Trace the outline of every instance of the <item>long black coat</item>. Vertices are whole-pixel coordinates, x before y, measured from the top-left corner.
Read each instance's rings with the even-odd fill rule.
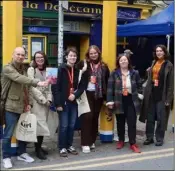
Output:
[[[162,101],[163,101],[165,105],[165,103],[169,103],[171,105],[173,100],[174,94],[174,75],[173,64],[169,61],[167,59],[166,64],[164,72],[164,81],[162,97]],[[154,64],[155,66],[156,61],[153,61],[151,68],[148,72],[148,77],[147,84],[144,90],[144,97],[141,108],[140,116],[139,120],[144,123],[145,123],[149,110],[149,106],[150,98],[152,91],[152,71]],[[167,107],[166,106],[166,111],[167,115],[166,122],[167,120],[165,128],[167,128],[168,118],[169,118],[170,108],[171,106]]]

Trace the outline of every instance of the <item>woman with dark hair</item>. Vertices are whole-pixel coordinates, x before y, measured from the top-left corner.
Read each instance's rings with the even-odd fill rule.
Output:
[[[94,45],[90,46],[86,54],[87,69],[87,73],[88,83],[86,89],[87,98],[88,100],[91,112],[83,114],[80,118],[81,128],[81,138],[82,152],[86,153],[90,153],[90,149],[95,149],[95,143],[98,132],[98,124],[99,114],[101,110],[104,100],[106,100],[107,83],[109,75],[109,70],[107,64],[105,64],[102,60],[101,52],[100,51],[98,47]],[[84,61],[82,61],[77,65],[79,68],[83,68],[84,64]]]
[[[111,74],[108,82],[107,97],[107,102],[106,104],[109,109],[109,113],[111,114],[111,113],[116,115],[117,124],[117,128],[119,140],[119,142],[117,142],[117,149],[120,149],[124,147],[125,136],[125,122],[127,122],[128,128],[128,132],[130,147],[133,151],[133,152],[140,153],[140,149],[139,148],[136,144],[136,128],[137,114],[139,113],[140,109],[140,103],[139,99],[142,95],[138,93],[141,92],[141,82],[139,74],[139,72],[133,69],[130,59],[126,54],[120,54],[117,59],[116,68]]]
[[[44,136],[49,136],[50,134],[46,120],[49,112],[49,107],[52,101],[51,85],[50,87],[50,85],[46,87],[38,87],[36,88],[40,93],[39,97],[35,98],[33,98],[33,106],[31,110],[31,112],[35,114],[37,118],[37,143],[35,143],[35,148],[36,156],[40,159],[44,160],[47,159],[45,155],[49,153],[48,152],[42,148],[41,148],[43,141]],[[48,66],[48,62],[47,57],[45,53],[41,51],[39,51],[34,54],[34,55],[32,63],[27,72],[28,76],[28,77],[38,79],[42,81],[45,81],[46,79],[46,67]]]
[[[66,50],[66,54],[65,58],[67,62],[62,64],[58,69],[58,72],[57,81],[56,85],[52,87],[53,97],[54,97],[54,101],[57,111],[59,115],[59,121],[58,142],[58,146],[61,158],[62,157],[66,157],[68,156],[68,152],[74,155],[77,155],[78,153],[75,148],[75,147],[72,146],[73,142],[74,130],[75,124],[77,117],[77,111],[78,107],[77,104],[76,99],[79,98],[85,89],[86,82],[86,78],[83,73],[80,82],[79,79],[80,70],[75,67],[75,64],[77,60],[77,52],[75,48],[69,48]]]
[[[171,106],[174,94],[174,78],[173,65],[168,59],[169,55],[167,50],[165,46],[163,45],[157,45],[155,49],[153,54],[154,58],[152,65],[148,71],[147,69],[148,75],[148,77],[146,86],[144,92],[144,98],[141,110],[140,121],[144,123],[147,119],[146,126],[146,136],[147,138],[143,145],[148,145],[154,143],[154,139],[155,121],[157,121],[157,124],[155,133],[156,141],[155,145],[158,146],[162,146],[163,144],[165,132],[166,128],[167,130],[167,125]]]

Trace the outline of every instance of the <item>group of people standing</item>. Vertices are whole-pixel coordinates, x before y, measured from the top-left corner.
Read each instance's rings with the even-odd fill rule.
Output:
[[[67,157],[69,153],[76,155],[79,154],[73,145],[74,129],[77,118],[78,106],[76,99],[81,98],[82,93],[85,92],[90,109],[90,112],[82,114],[80,118],[82,152],[87,153],[95,149],[95,143],[98,132],[98,121],[100,112],[104,103],[107,107],[109,117],[113,114],[116,116],[117,124],[117,129],[119,140],[115,148],[120,149],[124,147],[125,137],[125,124],[127,121],[130,147],[133,152],[139,153],[141,152],[136,142],[136,129],[137,115],[140,114],[140,122],[146,122],[146,140],[143,144],[148,145],[154,142],[154,137],[155,121],[157,121],[156,136],[156,146],[163,145],[164,136],[170,111],[170,107],[172,103],[174,90],[173,79],[174,81],[173,65],[168,59],[168,53],[164,45],[157,45],[154,54],[154,60],[151,66],[147,71],[148,77],[146,85],[143,91],[142,83],[138,71],[133,68],[129,55],[126,52],[117,56],[116,67],[110,74],[107,64],[103,62],[101,52],[97,46],[91,45],[87,51],[85,60],[77,62],[77,58],[78,54],[75,48],[67,48],[65,57],[66,63],[63,63],[58,69],[57,83],[51,86],[46,78],[46,69],[48,62],[46,55],[42,52],[36,52],[34,56],[32,65],[29,67],[27,73],[22,69],[25,53],[24,49],[20,48],[16,48],[13,54],[13,59],[11,63],[4,67],[2,74],[2,92],[7,91],[7,82],[11,82],[7,97],[5,119],[6,123],[4,132],[3,147],[3,162],[5,168],[12,168],[9,150],[10,142],[16,124],[21,114],[25,111],[31,110],[37,117],[37,142],[35,145],[36,156],[41,159],[46,159],[47,152],[42,147],[43,137],[49,135],[49,131],[47,123],[47,119],[50,105],[54,104],[59,117],[58,140],[58,148],[61,157]],[[19,144],[18,159],[33,163],[34,159],[26,153],[26,143],[21,141],[24,145]],[[22,92],[26,86],[28,89],[28,98],[30,103],[24,104],[23,96]],[[79,76],[82,71],[81,80]]]

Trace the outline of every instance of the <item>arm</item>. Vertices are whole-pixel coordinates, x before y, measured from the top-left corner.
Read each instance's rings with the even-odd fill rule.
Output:
[[[115,71],[113,71],[110,76],[108,81],[107,92],[107,101],[106,106],[110,105],[114,105],[114,93],[115,89],[114,88],[115,84],[114,75]]]
[[[48,101],[52,102],[52,98],[51,85],[49,85],[48,88],[47,97],[47,101]]]
[[[139,73],[140,72],[136,70],[135,73],[136,71],[136,80],[137,90],[139,94],[142,94],[143,93],[142,88],[142,83]]]
[[[51,87],[54,100],[55,106],[58,107],[62,107],[61,102],[61,98],[60,94],[61,90],[61,85],[62,79],[61,81],[62,73],[62,69],[60,68],[58,68],[57,79],[57,80],[56,84],[53,84],[52,87]]]
[[[75,99],[79,98],[84,91],[86,90],[88,83],[88,78],[87,80],[88,76],[88,75],[87,71],[83,71],[85,72],[83,73],[80,81],[78,87],[77,91],[74,93],[75,97]]]
[[[173,66],[172,66],[168,74],[167,81],[167,90],[166,101],[165,102],[170,105],[172,102],[174,95],[174,71]]]
[[[34,86],[38,86],[37,85],[39,81],[40,80],[34,79],[28,78],[28,77],[19,73],[14,69],[8,65],[4,67],[3,71],[3,75],[11,80],[20,84],[30,85]]]

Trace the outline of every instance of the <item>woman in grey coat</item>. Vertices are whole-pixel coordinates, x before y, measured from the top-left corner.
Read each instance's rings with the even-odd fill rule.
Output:
[[[140,121],[144,123],[147,119],[146,128],[146,136],[147,138],[143,145],[148,145],[154,143],[154,137],[155,121],[157,121],[157,125],[155,134],[156,138],[156,142],[155,145],[158,146],[162,146],[163,144],[164,137],[167,126],[170,110],[171,104],[172,104],[174,89],[173,91],[174,84],[174,80],[173,65],[168,59],[168,55],[169,57],[166,47],[163,45],[157,45],[155,49],[154,56],[154,60],[151,67],[147,71],[148,73],[148,77],[147,84],[144,91],[144,99],[142,105],[140,116]]]

